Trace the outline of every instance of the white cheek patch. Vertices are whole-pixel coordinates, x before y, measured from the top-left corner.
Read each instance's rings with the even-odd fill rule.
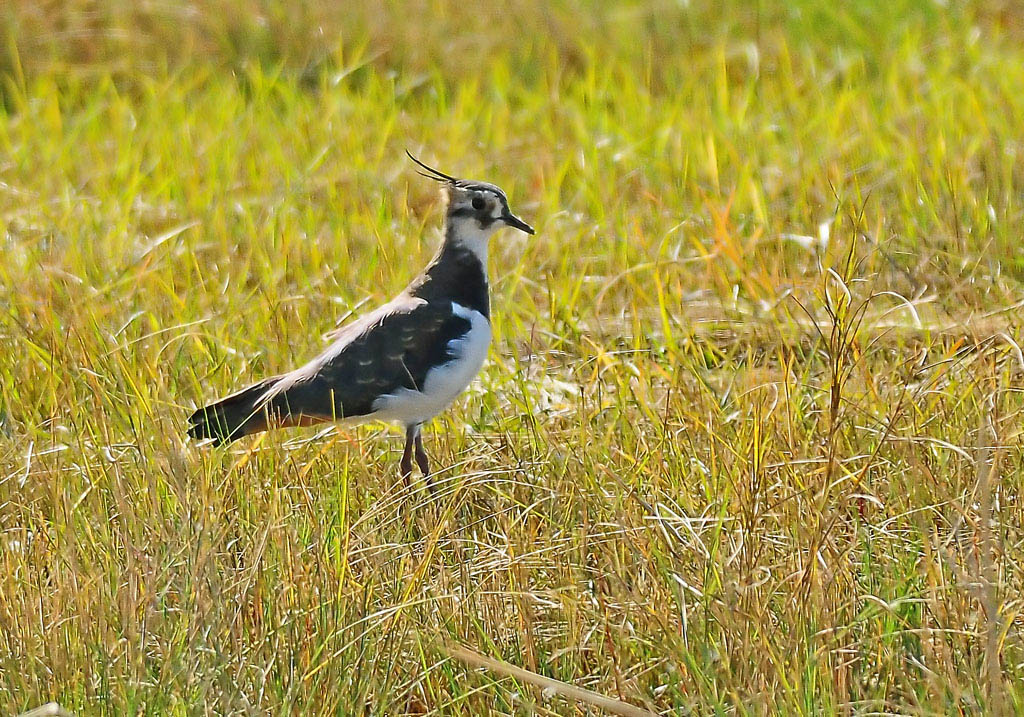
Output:
[[[489,238],[500,225],[498,222],[492,222],[488,228],[481,228],[479,220],[469,219],[459,226],[454,235],[455,242],[473,252],[486,271],[487,263]]]

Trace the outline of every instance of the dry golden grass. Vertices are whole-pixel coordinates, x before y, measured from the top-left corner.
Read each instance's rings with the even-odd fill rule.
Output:
[[[558,682],[658,713],[1008,713],[1023,710],[1021,418],[1024,188],[1024,14],[1011,2],[900,2],[835,9],[825,0],[786,3],[518,4],[515,9],[447,2],[327,4],[14,2],[0,11],[0,706],[11,714],[54,700],[75,714],[312,713],[580,713],[589,709]],[[433,252],[440,218],[435,187],[417,177],[401,152],[406,146],[450,172],[499,182],[538,237],[498,236],[492,254],[496,345],[475,389],[427,430],[440,471],[437,494],[395,480],[400,438],[385,426],[268,435],[221,450],[198,450],[182,441],[189,408],[259,375],[295,366],[345,315],[398,289]]]

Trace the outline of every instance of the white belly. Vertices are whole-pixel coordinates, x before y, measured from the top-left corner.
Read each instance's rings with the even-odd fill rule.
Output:
[[[468,333],[448,343],[448,355],[454,357],[449,361],[428,371],[423,382],[422,390],[404,389],[379,397],[373,404],[374,413],[369,418],[377,420],[398,421],[406,425],[418,424],[430,419],[445,409],[469,384],[478,373],[486,357],[491,339],[491,326],[484,314],[452,302],[453,312],[471,323]]]

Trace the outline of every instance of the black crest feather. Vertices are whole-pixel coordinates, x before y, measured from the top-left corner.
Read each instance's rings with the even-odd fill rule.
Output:
[[[430,173],[418,172],[421,176],[426,177],[435,181],[457,184],[459,180],[434,168],[427,165],[414,156],[406,149],[407,156],[415,163]]]

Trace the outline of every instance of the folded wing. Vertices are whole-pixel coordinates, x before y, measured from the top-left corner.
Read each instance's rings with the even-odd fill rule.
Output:
[[[301,416],[326,420],[337,420],[372,416],[376,399],[403,389],[422,390],[427,372],[439,363],[451,358],[448,354],[449,344],[469,333],[471,322],[453,311],[450,303],[430,303],[404,295],[337,332],[337,339],[319,356],[304,366],[284,376],[270,389],[266,399],[284,425],[291,423]]]

